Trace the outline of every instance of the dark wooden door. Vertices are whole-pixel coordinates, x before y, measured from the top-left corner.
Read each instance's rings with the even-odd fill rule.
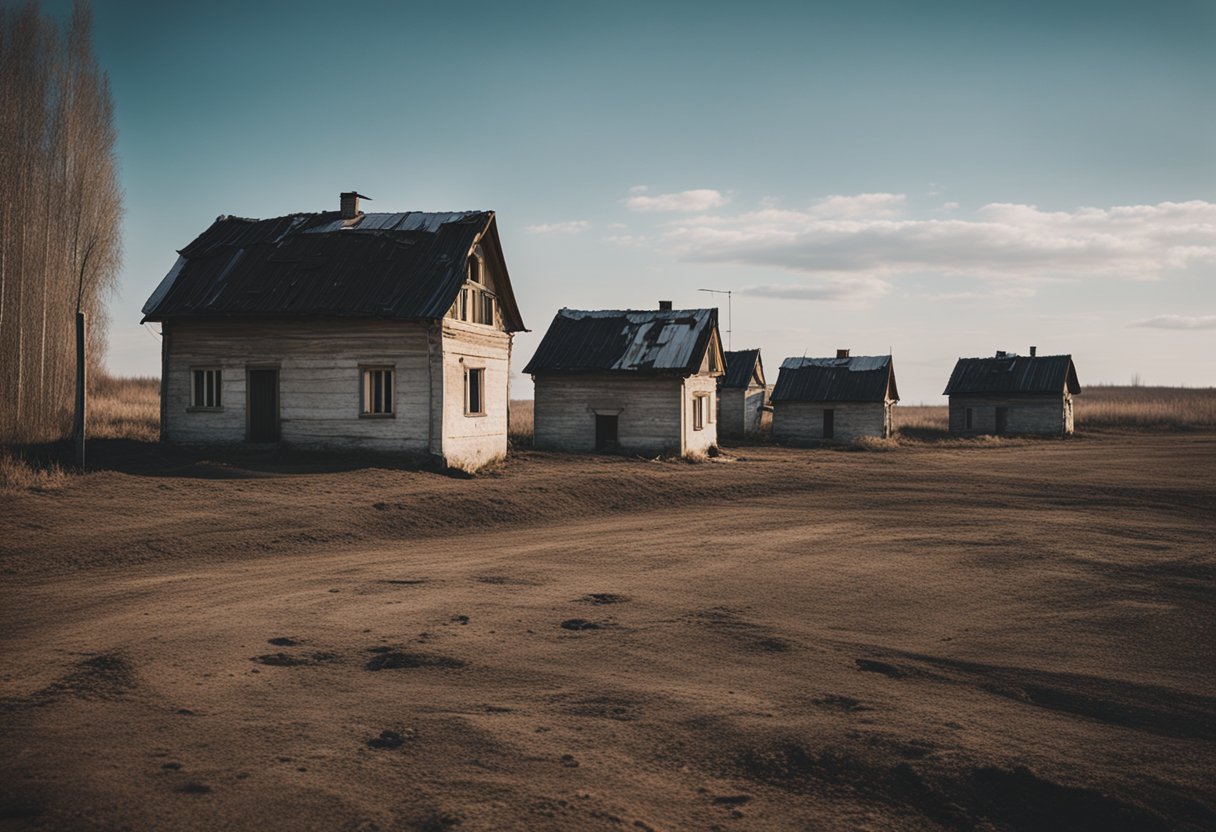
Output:
[[[1000,435],[1005,434],[1007,430],[1008,412],[1008,407],[995,407],[995,434]]]
[[[257,369],[248,371],[248,437],[250,442],[266,443],[279,441],[278,369]]]
[[[834,409],[825,409],[823,412],[823,438],[828,439],[834,438]]]
[[[595,418],[595,447],[597,451],[614,446],[618,443],[618,415],[603,415],[597,414]]]

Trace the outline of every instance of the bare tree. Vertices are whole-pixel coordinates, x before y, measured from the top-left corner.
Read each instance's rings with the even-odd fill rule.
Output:
[[[75,376],[74,319],[78,310],[89,317],[89,350],[96,367],[105,347],[104,301],[116,282],[120,260],[121,196],[117,180],[112,104],[107,79],[92,50],[92,14],[87,2],[77,2],[66,24],[42,14],[35,1],[16,8],[0,8],[0,392],[0,441],[44,440],[63,436],[71,426],[73,382]]]

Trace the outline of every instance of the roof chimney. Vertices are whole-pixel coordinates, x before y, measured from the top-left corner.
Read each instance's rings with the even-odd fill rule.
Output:
[[[353,219],[361,213],[359,207],[359,199],[365,199],[370,200],[371,198],[354,191],[350,192],[344,192],[340,194],[340,211],[342,219]]]
[[[1004,358],[1008,355],[1005,350],[997,350],[995,356],[997,358]]]
[[[850,349],[844,348],[846,349],[837,349],[836,354],[836,359],[842,359],[849,358],[850,353]]]
[[[1029,351],[1030,357],[1035,357],[1037,353],[1037,347],[1033,345],[1029,347]]]
[[[659,311],[671,311],[673,308],[673,302],[669,300],[659,300]]]

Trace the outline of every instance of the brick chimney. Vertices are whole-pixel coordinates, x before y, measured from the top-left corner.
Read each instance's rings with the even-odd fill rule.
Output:
[[[997,358],[1004,358],[1007,356],[1007,352],[1004,350],[997,350],[995,356]]]
[[[673,308],[673,302],[669,300],[659,300],[659,311],[671,311]]]
[[[370,200],[371,198],[354,191],[349,192],[344,192],[340,194],[340,211],[342,219],[350,219],[354,218],[360,214],[359,203],[360,199]]]
[[[1037,347],[1033,345],[1029,347],[1029,353],[1030,357],[1035,357],[1037,353]]]
[[[842,349],[837,349],[836,354],[836,359],[842,359],[849,358],[850,354],[850,350],[846,348]]]

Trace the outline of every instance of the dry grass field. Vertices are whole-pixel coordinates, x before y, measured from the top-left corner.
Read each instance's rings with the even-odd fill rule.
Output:
[[[883,452],[742,447],[704,464],[518,451],[505,466],[473,478],[262,453],[199,454],[128,439],[99,439],[90,451],[97,471],[59,476],[53,488],[10,488],[0,500],[0,829],[633,830],[1212,829],[1216,824],[1216,599],[1212,517],[1216,515],[1216,430],[1085,432],[1070,441],[905,442]]]

